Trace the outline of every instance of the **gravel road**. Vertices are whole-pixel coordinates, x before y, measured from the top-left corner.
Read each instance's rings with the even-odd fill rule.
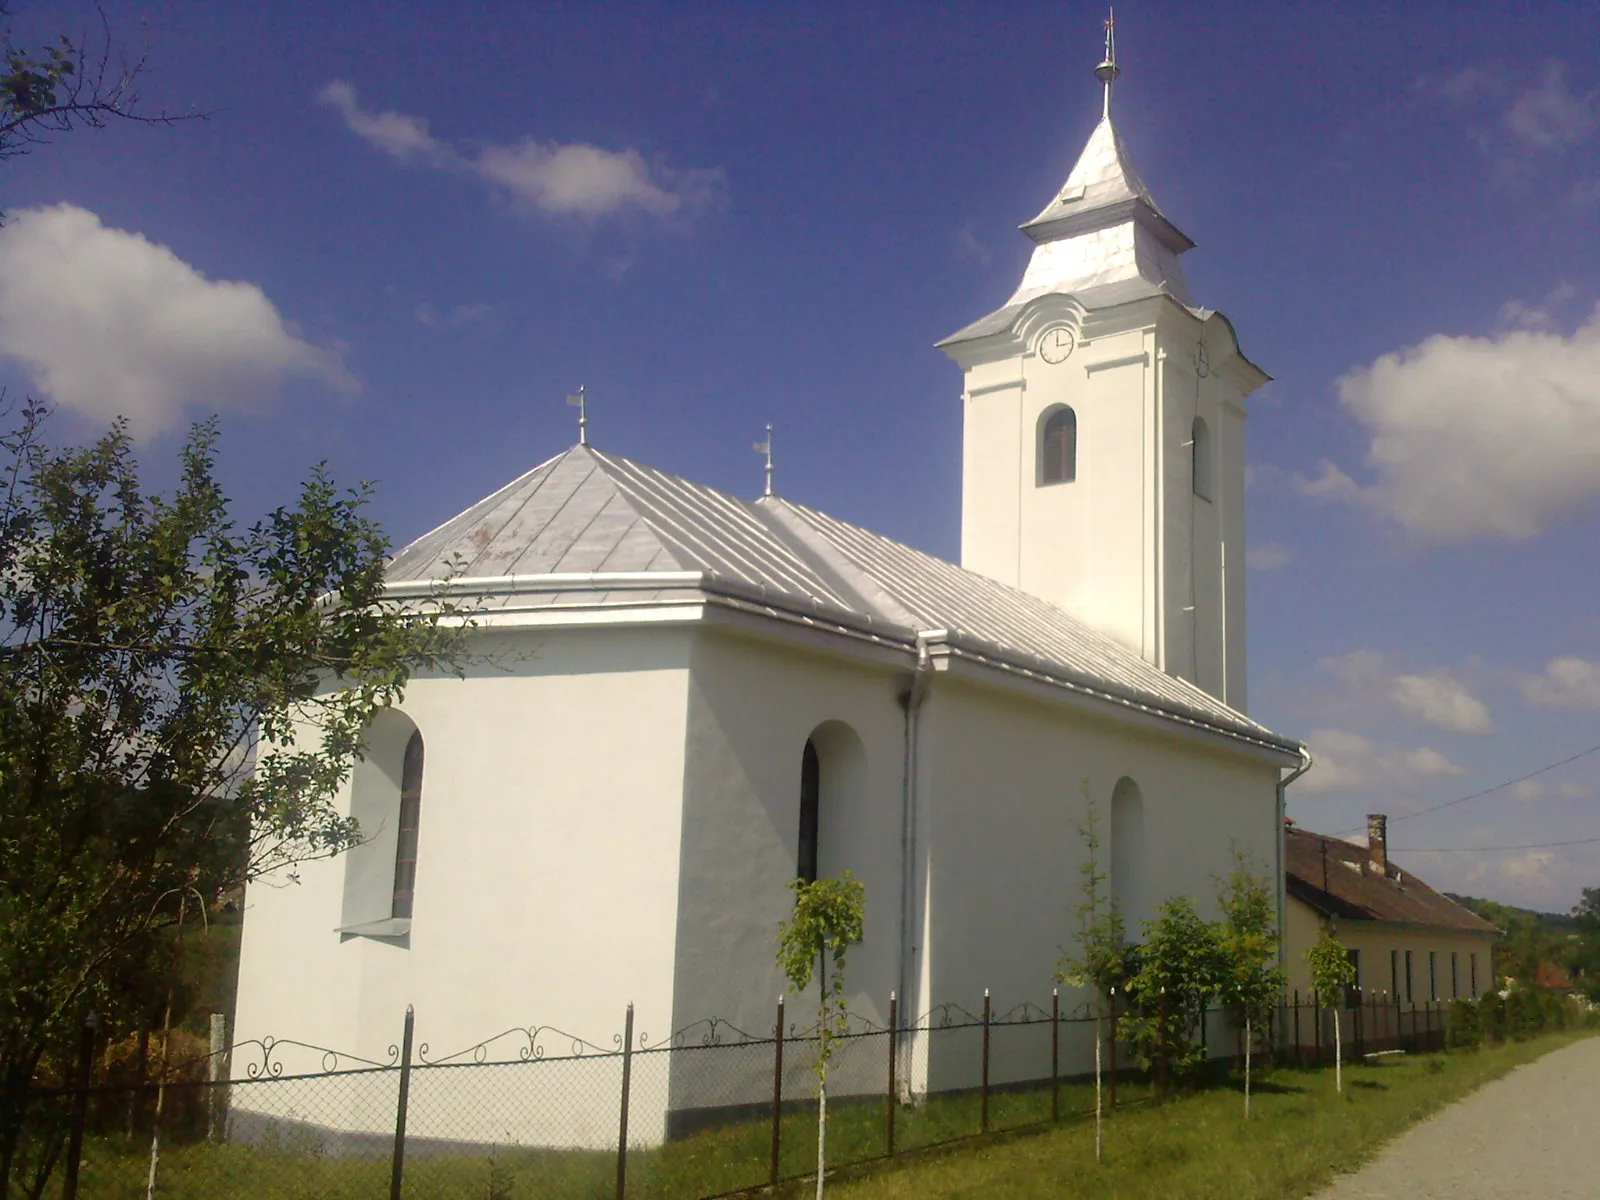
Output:
[[[1362,1169],[1341,1179],[1314,1200],[1593,1200],[1600,1195],[1600,1037],[1582,1040],[1521,1067],[1440,1112],[1392,1142]]]

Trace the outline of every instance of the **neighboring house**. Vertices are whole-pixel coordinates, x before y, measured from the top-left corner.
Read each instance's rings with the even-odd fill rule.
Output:
[[[1535,976],[1535,982],[1538,987],[1545,990],[1569,995],[1577,992],[1576,986],[1569,973],[1561,964],[1549,961],[1542,961],[1538,966]]]
[[[1288,823],[1285,828],[1285,949],[1289,988],[1306,998],[1312,989],[1304,953],[1327,928],[1349,949],[1358,969],[1358,988],[1406,1006],[1478,996],[1495,988],[1492,951],[1499,929],[1437,891],[1387,858],[1385,815],[1369,815],[1366,845],[1307,831]]]
[[[460,1050],[509,1027],[549,1025],[608,1047],[630,1000],[653,1041],[709,1016],[765,1031],[785,982],[773,959],[793,880],[853,872],[867,887],[865,942],[850,955],[850,1009],[881,1023],[892,990],[909,1016],[943,1003],[1049,1004],[1052,971],[1072,935],[1086,805],[1101,813],[1110,885],[1134,932],[1168,895],[1189,894],[1207,909],[1236,849],[1277,861],[1284,772],[1304,764],[1303,748],[1245,716],[1244,397],[1269,378],[1242,354],[1228,320],[1191,302],[1176,256],[1192,244],[1157,209],[1106,115],[1059,193],[1024,230],[1036,245],[1022,283],[1004,306],[940,344],[965,372],[961,401],[922,419],[964,424],[960,567],[776,494],[747,500],[580,443],[549,459],[399,552],[388,570],[391,596],[426,598],[455,554],[467,568],[448,588],[478,612],[467,678],[424,675],[379,722],[343,801],[369,839],[350,853],[250,887],[240,977],[237,1036],[291,1038],[383,1060],[410,1002],[430,1058]],[[610,1099],[598,1091],[593,1115],[576,1102],[540,1126],[517,1098],[413,1107],[417,1136],[582,1142],[615,1133]],[[749,1078],[679,1076],[634,1104],[633,1129],[661,1131],[668,1113],[770,1096],[764,1063],[748,1058]],[[910,1045],[906,1076],[919,1091],[976,1085],[976,1042]],[[1010,1040],[996,1047],[992,1081],[1039,1076],[1039,1056],[1011,1058]]]

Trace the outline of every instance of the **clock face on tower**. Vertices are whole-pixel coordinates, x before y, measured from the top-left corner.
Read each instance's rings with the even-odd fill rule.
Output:
[[[1065,361],[1071,354],[1075,346],[1075,337],[1070,328],[1058,326],[1045,332],[1039,341],[1038,352],[1045,363],[1054,365]]]

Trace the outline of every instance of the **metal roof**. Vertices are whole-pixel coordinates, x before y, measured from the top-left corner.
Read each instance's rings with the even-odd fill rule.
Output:
[[[1381,869],[1372,859],[1370,848],[1289,825],[1285,830],[1285,864],[1287,892],[1324,914],[1344,919],[1382,921],[1488,935],[1498,932],[1493,924],[1441,894],[1414,875],[1403,872],[1390,861]]]
[[[904,646],[913,644],[918,632],[941,631],[945,643],[984,661],[1292,752],[1297,748],[1192,684],[1172,676],[1049,602],[806,506],[778,497],[749,501],[581,444],[538,466],[400,551],[388,567],[390,584],[415,585],[452,573],[483,586],[476,602],[486,609],[681,602],[709,589],[724,591],[748,609],[774,615],[796,613]]]

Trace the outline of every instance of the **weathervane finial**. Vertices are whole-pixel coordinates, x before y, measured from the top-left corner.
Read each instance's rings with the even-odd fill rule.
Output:
[[[566,397],[567,405],[579,408],[579,444],[584,446],[588,445],[587,434],[586,389],[581,385],[577,392]]]
[[[1108,17],[1105,22],[1105,55],[1103,60],[1095,69],[1095,74],[1104,86],[1104,98],[1103,117],[1109,120],[1110,113],[1112,84],[1121,72],[1116,62],[1114,25],[1114,9],[1108,9]]]
[[[753,448],[755,452],[765,455],[765,487],[764,496],[770,497],[774,496],[773,477],[774,472],[773,455],[773,426],[769,422],[766,426],[766,436],[765,440],[754,443]]]

